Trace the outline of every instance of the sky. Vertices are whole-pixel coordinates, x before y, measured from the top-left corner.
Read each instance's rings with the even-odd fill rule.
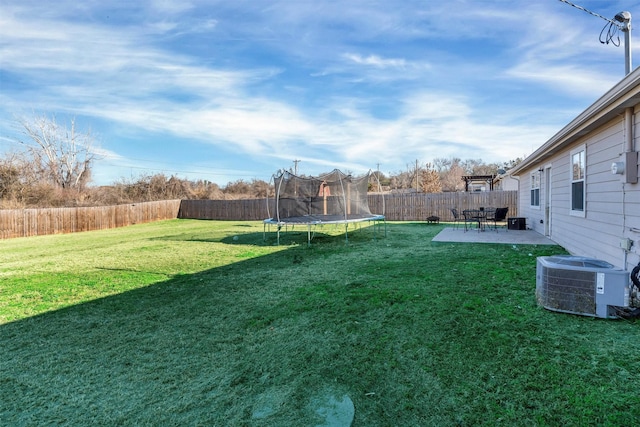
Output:
[[[478,159],[486,163],[500,163],[528,156],[625,76],[625,34],[618,32],[611,43],[600,42],[609,20],[623,10],[640,19],[640,0],[581,0],[571,1],[594,15],[560,0],[139,0],[57,0],[0,0],[0,154],[21,148],[19,120],[45,115],[64,125],[75,119],[77,128],[92,135],[97,159],[93,166],[93,185],[105,185],[160,173],[193,180],[205,179],[223,186],[232,181],[270,180],[281,168],[312,176],[338,169],[358,175],[375,169],[385,174],[395,174],[440,158]],[[640,57],[636,30],[631,30],[631,57]]]

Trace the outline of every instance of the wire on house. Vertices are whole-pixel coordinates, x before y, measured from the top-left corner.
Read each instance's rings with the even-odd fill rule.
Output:
[[[609,23],[613,23],[617,25],[614,21],[599,14],[591,11],[583,7],[570,2],[566,0],[558,0],[560,1],[580,10],[581,10],[594,16],[603,19]]]
[[[619,35],[620,29],[618,25],[612,22],[612,23],[605,24],[600,34],[600,38],[599,39],[602,44],[607,44],[611,43],[616,47],[620,46],[620,39]],[[605,29],[607,29],[606,35],[603,40],[603,34],[605,33]]]
[[[575,4],[567,0],[558,0],[569,5],[575,8],[607,21],[600,34],[600,38],[599,39],[602,44],[607,44],[611,43],[616,47],[620,46],[620,41],[619,32],[621,29],[619,23],[611,19],[605,17],[595,12],[589,10],[581,6]]]

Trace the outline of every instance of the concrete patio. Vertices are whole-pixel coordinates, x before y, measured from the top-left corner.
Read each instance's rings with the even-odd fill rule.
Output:
[[[432,242],[449,242],[472,243],[488,243],[511,244],[553,245],[558,245],[554,241],[532,230],[508,230],[504,228],[500,228],[496,231],[488,228],[484,231],[479,231],[476,229],[467,230],[465,233],[464,227],[457,228],[447,227],[432,239]]]

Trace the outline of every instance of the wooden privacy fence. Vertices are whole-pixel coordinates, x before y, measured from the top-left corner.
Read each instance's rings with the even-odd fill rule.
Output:
[[[480,207],[509,207],[508,216],[517,216],[518,196],[518,191],[492,191],[488,192],[468,192],[432,193],[385,194],[383,199],[381,195],[369,195],[369,206],[372,213],[382,213],[384,204],[385,218],[390,221],[424,221],[430,216],[437,216],[442,221],[453,221],[453,216],[450,209],[455,208],[460,212],[465,209],[476,209]]]
[[[113,228],[166,219],[250,220],[262,220],[275,215],[275,201],[269,198],[270,209],[267,209],[267,199],[250,199],[243,200],[173,200],[100,207],[56,208],[9,210],[0,210],[0,239],[41,235],[67,233]],[[441,221],[452,221],[451,207],[460,210],[485,206],[509,207],[509,216],[517,216],[518,191],[494,191],[494,192],[456,193],[428,193],[368,194],[368,200],[371,212],[375,214],[384,214],[388,221],[425,221],[428,216],[438,216]]]
[[[182,200],[177,218],[184,219],[230,220],[263,220],[269,217],[268,212],[273,214],[275,205],[275,200],[269,199],[270,207],[267,211],[267,200],[263,199],[249,199],[245,200]]]
[[[149,202],[112,206],[98,207],[55,208],[8,210],[0,210],[0,238],[4,239],[16,237],[23,237],[52,234],[69,233],[113,228],[167,219],[173,219],[177,218],[181,200],[176,200]]]
[[[430,216],[437,216],[443,221],[452,221],[451,207],[460,210],[482,207],[509,207],[509,216],[517,216],[517,191],[493,191],[495,192],[453,193],[435,193],[431,194],[419,193],[377,194],[368,194],[368,200],[371,212],[375,214],[385,214],[387,220],[394,221],[423,221]],[[261,220],[275,215],[275,203],[273,199],[269,200],[270,207],[267,211],[267,201],[263,199],[251,199],[249,200],[183,200],[180,207],[179,218],[188,219],[237,220]]]

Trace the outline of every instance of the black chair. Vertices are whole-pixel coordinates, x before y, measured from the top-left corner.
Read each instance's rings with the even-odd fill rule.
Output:
[[[458,223],[463,220],[462,219],[458,211],[456,208],[452,208],[450,209],[454,219],[454,228],[456,228],[458,227]]]
[[[464,218],[465,232],[469,229],[473,226],[467,224],[476,224],[479,232],[482,226],[481,219],[482,218],[480,210],[464,210],[463,213]]]
[[[506,220],[508,212],[508,207],[503,207],[505,208],[499,208],[495,210],[493,215],[487,217],[487,222],[493,223],[493,228],[497,231],[498,222],[504,222],[505,228],[506,229],[507,229],[506,224]]]

